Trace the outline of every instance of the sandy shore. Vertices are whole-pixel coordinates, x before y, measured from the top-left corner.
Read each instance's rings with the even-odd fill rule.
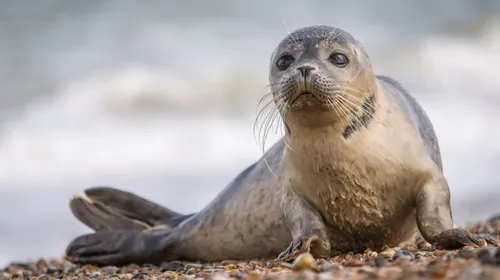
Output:
[[[450,251],[436,250],[421,238],[417,236],[395,248],[387,248],[379,253],[367,249],[364,254],[347,254],[326,260],[321,259],[316,260],[309,254],[301,254],[288,262],[277,262],[273,260],[235,261],[227,261],[209,264],[181,262],[175,261],[156,266],[149,265],[143,266],[132,265],[121,267],[108,266],[99,268],[91,265],[79,266],[74,265],[64,260],[46,260],[42,259],[35,262],[19,263],[12,263],[0,270],[0,279],[154,279],[243,279],[247,280],[270,279],[426,279],[500,279],[500,247],[485,244],[481,247],[473,247],[467,246],[459,250]],[[488,234],[500,241],[500,215],[487,221],[471,225],[467,227],[471,232]]]

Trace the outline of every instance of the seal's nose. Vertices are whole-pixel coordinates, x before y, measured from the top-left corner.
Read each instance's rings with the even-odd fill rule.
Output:
[[[296,69],[301,72],[301,73],[304,78],[307,77],[310,71],[315,70],[315,68],[311,66],[305,65],[306,66],[301,66]]]

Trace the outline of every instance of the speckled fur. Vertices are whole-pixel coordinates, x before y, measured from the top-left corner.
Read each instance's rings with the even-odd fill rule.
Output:
[[[281,113],[287,128],[287,134],[266,152],[267,165],[262,158],[242,172],[204,209],[164,232],[156,233],[155,239],[148,234],[138,237],[133,234],[134,242],[127,236],[115,242],[106,234],[90,236],[88,240],[77,240],[70,245],[69,253],[75,251],[79,242],[83,248],[93,238],[119,248],[122,258],[142,262],[152,262],[184,259],[207,261],[277,257],[294,239],[313,234],[325,238],[331,247],[331,252],[361,251],[367,248],[378,249],[385,245],[393,246],[409,237],[419,228],[423,236],[432,242],[437,235],[452,228],[448,186],[442,172],[442,166],[438,142],[431,123],[421,107],[398,83],[388,77],[374,76],[370,61],[361,44],[343,30],[326,26],[313,26],[297,30],[282,40],[272,55],[269,78],[276,99],[285,100]],[[372,98],[374,107],[366,123],[355,130],[346,138],[343,133],[347,125],[338,110],[333,110],[328,101],[334,94],[341,95],[351,94],[361,100]],[[351,59],[347,67],[339,68],[327,63],[326,58],[333,50],[341,50]],[[287,71],[276,69],[276,62],[283,53],[293,54],[296,59]],[[307,78],[309,83],[301,84],[297,69],[301,66],[310,66],[315,68]],[[312,92],[316,99],[298,98],[304,90]],[[351,117],[361,114],[361,105],[349,111]],[[122,261],[119,257],[105,259],[110,263]],[[88,257],[81,257],[82,262],[96,262]]]

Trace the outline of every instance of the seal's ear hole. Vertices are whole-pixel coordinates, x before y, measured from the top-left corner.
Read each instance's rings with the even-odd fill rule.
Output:
[[[353,48],[353,51],[356,56],[358,55],[356,48]]]

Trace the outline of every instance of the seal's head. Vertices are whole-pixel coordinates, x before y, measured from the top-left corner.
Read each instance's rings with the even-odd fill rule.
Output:
[[[348,115],[362,109],[363,105],[367,98],[371,98],[374,90],[375,80],[370,61],[361,44],[349,33],[341,29],[328,26],[312,26],[296,30],[283,39],[275,50],[271,58],[269,77],[274,100],[283,118],[287,124],[291,122],[309,126],[320,126],[347,121]]]

